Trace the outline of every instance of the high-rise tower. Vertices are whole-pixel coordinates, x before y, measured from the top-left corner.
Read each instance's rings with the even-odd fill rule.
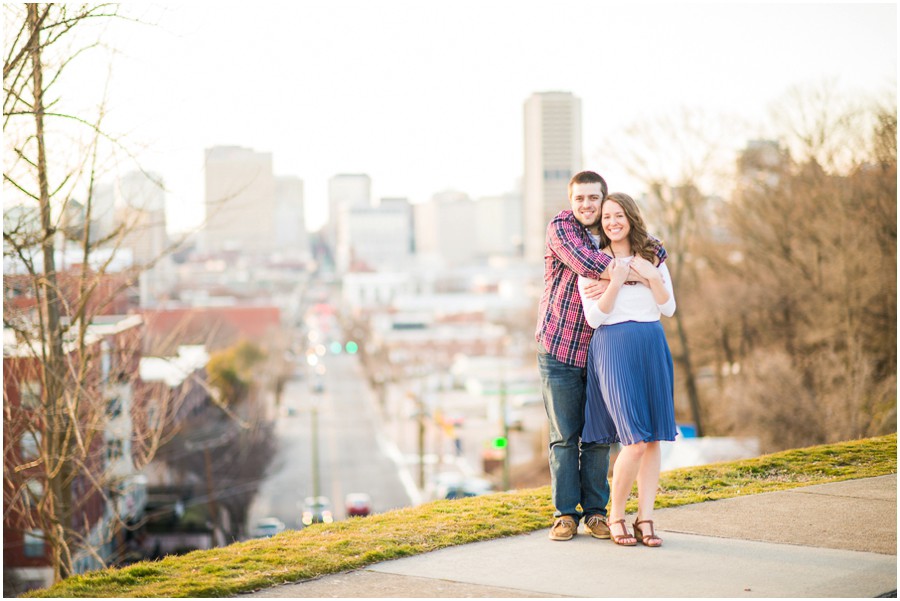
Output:
[[[326,230],[328,241],[336,248],[339,242],[338,233],[342,226],[340,224],[343,213],[352,208],[364,208],[372,206],[371,199],[371,179],[367,174],[359,173],[345,173],[335,175],[328,180],[328,222]]]
[[[292,176],[275,176],[275,195],[276,199],[275,218],[275,224],[276,246],[280,252],[295,259],[308,260],[311,256],[311,248],[305,218],[304,183],[302,179]]]
[[[549,222],[559,211],[568,208],[567,185],[570,178],[582,168],[582,145],[581,100],[569,92],[539,92],[531,95],[524,104],[524,144],[523,215],[525,260],[536,263],[543,260],[546,228]]]
[[[205,181],[206,210],[205,247],[206,252],[238,251],[255,254],[266,254],[276,250],[276,187],[272,164],[272,154],[256,152],[251,149],[234,146],[217,146],[206,150]]]
[[[116,221],[124,227],[124,235],[118,243],[122,249],[131,249],[133,264],[141,268],[139,277],[140,307],[149,307],[167,295],[174,283],[175,277],[166,228],[165,195],[163,182],[159,175],[140,171],[133,171],[124,175],[118,182],[119,201],[116,210]]]

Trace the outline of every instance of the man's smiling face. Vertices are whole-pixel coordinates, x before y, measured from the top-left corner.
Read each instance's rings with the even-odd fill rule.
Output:
[[[570,202],[573,212],[577,220],[588,229],[592,233],[599,233],[600,223],[600,208],[603,198],[602,185],[599,183],[576,183],[571,186]]]

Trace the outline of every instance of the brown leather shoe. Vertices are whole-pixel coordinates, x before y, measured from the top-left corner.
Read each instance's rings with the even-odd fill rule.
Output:
[[[605,517],[599,514],[595,514],[585,518],[585,526],[587,531],[592,536],[599,539],[609,539],[611,535]]]
[[[576,521],[570,516],[566,515],[557,518],[550,530],[549,537],[551,540],[564,541],[572,539],[576,533],[578,526]]]

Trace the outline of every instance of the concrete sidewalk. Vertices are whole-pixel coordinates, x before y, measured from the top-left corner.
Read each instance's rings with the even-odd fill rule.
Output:
[[[567,542],[549,541],[548,530],[443,549],[413,557],[379,563],[363,569],[266,589],[243,597],[342,597],[545,597],[862,597],[897,596],[897,478],[893,475],[807,487],[660,510],[655,515],[658,533],[665,541],[663,548],[623,547],[582,534]]]

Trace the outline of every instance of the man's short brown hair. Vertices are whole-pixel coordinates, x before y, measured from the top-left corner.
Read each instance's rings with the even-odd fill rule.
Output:
[[[568,185],[568,194],[571,199],[572,189],[574,184],[581,184],[600,183],[601,185],[602,199],[600,200],[607,198],[608,190],[607,184],[603,178],[597,172],[586,170],[575,174],[571,179]]]

